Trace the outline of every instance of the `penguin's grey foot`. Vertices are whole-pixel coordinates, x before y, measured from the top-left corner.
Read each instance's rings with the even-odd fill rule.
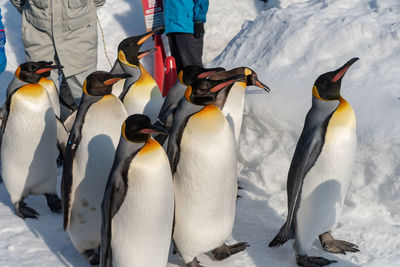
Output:
[[[346,254],[346,252],[359,252],[358,246],[352,243],[346,241],[334,239],[330,232],[327,232],[320,235],[319,234],[319,239],[324,250],[328,252],[342,254]]]
[[[243,242],[239,243],[229,246],[225,244],[213,250],[212,249],[212,253],[216,259],[220,261],[225,259],[229,257],[234,254],[235,254],[244,250],[249,246],[247,242]]]
[[[317,267],[324,266],[328,265],[332,263],[336,263],[338,261],[330,260],[326,259],[322,257],[309,257],[306,255],[296,255],[296,261],[299,266],[310,267]]]
[[[195,257],[192,262],[189,263],[185,266],[190,267],[205,267],[201,265],[200,264],[196,257]]]
[[[26,203],[22,200],[18,202],[14,205],[14,206],[17,216],[21,217],[22,219],[29,218],[33,218],[37,219],[39,215],[34,209],[27,206],[26,207]]]
[[[93,250],[94,249],[89,249],[84,252],[83,255],[88,261],[91,265],[98,265],[99,263],[100,258],[98,253]]]
[[[61,213],[62,211],[62,207],[60,198],[55,194],[51,194],[45,193],[47,194],[44,194],[47,200],[48,207],[49,207],[51,211],[57,213]]]

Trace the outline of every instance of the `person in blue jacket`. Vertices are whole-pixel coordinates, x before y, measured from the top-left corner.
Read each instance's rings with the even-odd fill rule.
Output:
[[[7,62],[6,54],[5,53],[5,49],[6,37],[3,22],[2,24],[1,7],[0,9],[0,73],[1,73],[5,70]]]
[[[164,10],[165,33],[168,37],[171,54],[175,59],[178,73],[186,66],[191,65],[198,65],[202,66],[203,42],[204,30],[204,24],[206,21],[206,15],[208,10],[209,2],[208,0],[163,0]]]

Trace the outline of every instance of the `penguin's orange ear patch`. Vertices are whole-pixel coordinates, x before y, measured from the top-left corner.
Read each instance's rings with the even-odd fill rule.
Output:
[[[228,86],[234,82],[234,80],[232,80],[219,84],[216,86],[212,88],[211,87],[211,92],[216,92],[226,87],[227,86]]]
[[[346,72],[349,68],[351,66],[348,66],[346,67],[340,71],[340,72],[336,74],[332,80],[332,82],[337,82]]]
[[[197,77],[198,79],[202,79],[207,77],[215,73],[217,71],[210,71],[208,72],[204,72],[198,75]]]
[[[111,85],[119,81],[121,78],[112,78],[110,79],[109,79],[103,82],[105,85]]]
[[[41,69],[40,69],[35,72],[36,74],[40,74],[51,71],[52,70],[54,69],[52,68],[43,68]]]

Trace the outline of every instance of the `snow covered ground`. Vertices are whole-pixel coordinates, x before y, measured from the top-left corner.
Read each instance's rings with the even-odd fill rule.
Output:
[[[258,0],[211,0],[206,31],[204,58],[208,65],[229,68],[240,66],[249,66],[257,72],[260,79],[272,89],[270,95],[250,88],[246,98],[245,115],[239,146],[239,180],[243,189],[237,204],[237,217],[231,241],[247,241],[251,245],[246,251],[221,262],[216,262],[209,253],[198,258],[204,266],[238,266],[280,267],[296,266],[291,241],[277,249],[268,248],[267,243],[273,238],[286,218],[286,176],[294,149],[302,128],[305,116],[311,105],[311,88],[316,78],[322,73],[336,69],[353,57],[360,57],[359,61],[352,66],[342,81],[342,95],[352,104],[357,117],[358,149],[353,177],[339,224],[333,232],[334,236],[358,244],[360,249],[359,253],[345,255],[335,255],[323,252],[317,239],[309,255],[322,256],[339,261],[334,266],[348,267],[357,266],[375,267],[400,266],[400,115],[400,78],[398,65],[400,61],[400,2],[396,0],[271,0],[266,4]],[[46,207],[44,197],[29,197],[26,201],[41,214],[39,220],[22,220],[14,215],[10,201],[4,185],[0,185],[0,266],[89,266],[70,243],[68,235],[62,230],[62,217],[51,213]],[[140,0],[108,0],[105,6],[97,12],[104,30],[107,51],[112,62],[116,56],[116,47],[120,40],[127,36],[142,33],[144,26]],[[23,47],[21,40],[20,17],[9,1],[0,0],[3,18],[6,27],[7,41],[6,49],[9,62],[6,71],[0,77],[2,88],[0,95],[4,100],[5,89],[17,65],[24,61]],[[99,69],[109,69],[103,50],[103,44],[99,36]],[[184,266],[182,261],[176,256],[170,255],[168,267]]]

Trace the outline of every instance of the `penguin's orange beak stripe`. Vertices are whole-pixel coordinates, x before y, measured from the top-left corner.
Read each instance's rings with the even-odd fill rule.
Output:
[[[155,130],[151,129],[143,129],[138,132],[145,134],[148,134],[156,132]]]
[[[35,72],[36,74],[40,74],[51,71],[52,70],[54,69],[52,68],[43,68],[41,69],[40,69]]]
[[[150,54],[152,52],[145,52],[143,53],[138,55],[139,60],[140,59]]]
[[[332,80],[332,82],[337,82],[346,72],[349,68],[351,66],[346,66],[345,68],[340,71],[340,72],[336,74]]]
[[[111,85],[119,81],[121,78],[112,78],[110,79],[109,79],[103,82],[105,85]]]
[[[226,87],[227,86],[228,86],[234,82],[234,80],[231,80],[220,84],[216,86],[211,89],[211,92],[216,92]]]
[[[215,73],[217,71],[211,71],[207,72],[204,72],[198,75],[197,78],[200,79],[205,78]]]
[[[150,37],[155,33],[153,32],[150,33],[150,34],[146,36],[141,38],[137,43],[137,45],[141,45]]]

